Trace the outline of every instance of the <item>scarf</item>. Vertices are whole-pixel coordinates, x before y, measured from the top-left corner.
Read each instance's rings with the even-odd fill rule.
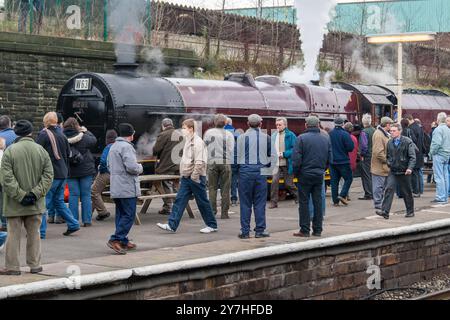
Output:
[[[48,136],[50,141],[53,153],[56,160],[60,160],[61,158],[60,154],[59,153],[56,141],[54,134],[50,130],[46,128],[47,129],[44,129]]]

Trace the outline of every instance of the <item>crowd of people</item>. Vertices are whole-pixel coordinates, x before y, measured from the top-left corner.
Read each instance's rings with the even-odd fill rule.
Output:
[[[202,138],[195,119],[184,120],[181,130],[176,129],[171,119],[164,119],[152,153],[158,160],[155,172],[161,175],[181,175],[179,186],[164,180],[163,188],[167,194],[176,194],[175,200],[166,197],[159,213],[168,217],[166,222],[156,224],[165,232],[176,233],[189,200],[195,199],[205,226],[199,232],[207,234],[217,232],[218,194],[220,189],[220,219],[229,219],[230,206],[240,205],[240,239],[249,239],[251,235],[251,218],[253,213],[255,221],[254,236],[258,238],[270,237],[266,221],[266,210],[268,191],[268,178],[272,179],[268,209],[278,208],[281,178],[287,191],[299,207],[299,231],[293,235],[299,237],[322,236],[326,204],[326,191],[325,178],[328,168],[331,176],[332,205],[339,207],[351,205],[349,193],[356,170],[360,172],[364,194],[358,199],[372,201],[377,215],[389,220],[391,207],[396,194],[405,201],[407,219],[414,216],[414,200],[423,194],[425,158],[432,160],[436,193],[433,204],[446,204],[450,195],[449,165],[450,159],[450,117],[441,112],[430,136],[425,132],[420,121],[408,115],[399,124],[384,116],[376,128],[372,126],[372,117],[368,114],[363,116],[361,125],[352,123],[339,116],[334,121],[334,129],[323,128],[318,115],[312,114],[305,120],[307,130],[297,137],[288,127],[288,120],[281,117],[275,120],[276,129],[270,136],[262,129],[263,118],[256,114],[248,116],[246,132],[235,129],[231,119],[221,113],[214,116],[214,128],[208,130]],[[134,144],[135,130],[131,124],[124,123],[106,133],[106,143],[98,168],[91,150],[97,143],[97,138],[74,118],[63,119],[60,114],[49,112],[43,118],[44,127],[33,141],[33,125],[27,120],[18,120],[13,127],[9,116],[0,116],[1,211],[0,247],[6,240],[5,269],[0,271],[4,275],[20,275],[19,256],[22,224],[27,234],[27,262],[32,273],[42,272],[40,241],[46,237],[47,224],[67,223],[67,229],[62,235],[68,236],[92,225],[93,212],[97,211],[96,220],[100,222],[112,216],[103,202],[102,194],[108,185],[115,204],[115,230],[106,245],[119,255],[138,247],[127,238],[136,217],[137,200],[141,195],[139,176],[143,173],[143,167],[137,160]],[[66,184],[69,190],[68,207],[64,200]]]

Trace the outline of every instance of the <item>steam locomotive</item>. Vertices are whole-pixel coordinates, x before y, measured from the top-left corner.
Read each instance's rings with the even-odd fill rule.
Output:
[[[107,130],[115,128],[122,122],[131,123],[136,128],[136,139],[145,134],[155,135],[159,132],[161,120],[166,117],[172,118],[178,126],[185,117],[192,117],[204,122],[203,131],[211,126],[211,119],[214,114],[223,113],[232,118],[236,128],[245,129],[247,116],[256,112],[264,118],[264,129],[274,129],[276,117],[286,117],[289,121],[289,128],[298,134],[304,130],[305,118],[312,113],[318,114],[324,127],[332,127],[334,118],[339,115],[352,122],[359,122],[363,114],[371,113],[375,126],[383,116],[393,116],[397,99],[394,92],[382,86],[372,85],[357,85],[338,82],[327,88],[316,85],[289,83],[284,82],[275,76],[263,76],[254,78],[249,73],[234,73],[227,75],[223,81],[153,77],[138,75],[138,64],[115,64],[115,74],[81,73],[71,78],[62,89],[57,102],[57,111],[62,113],[64,118],[75,117],[98,137],[98,143],[95,152],[99,154],[104,146],[104,139]],[[450,97],[442,92],[433,90],[423,91],[410,89],[405,91],[403,102],[404,112],[420,118],[428,131],[438,112],[450,110]]]

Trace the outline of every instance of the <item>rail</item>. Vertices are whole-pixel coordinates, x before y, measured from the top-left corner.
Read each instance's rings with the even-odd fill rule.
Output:
[[[450,300],[450,288],[449,288],[436,292],[434,292],[417,297],[410,299],[411,300]]]

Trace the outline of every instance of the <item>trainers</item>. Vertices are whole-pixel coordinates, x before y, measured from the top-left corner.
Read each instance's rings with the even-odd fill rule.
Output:
[[[376,213],[377,215],[382,217],[387,220],[389,219],[389,213],[386,213],[380,210],[377,210]]]
[[[49,215],[47,222],[49,223],[47,224],[54,224],[55,222],[55,217],[53,216],[50,217]]]
[[[250,239],[250,235],[249,234],[245,234],[241,233],[238,235],[238,238],[243,239]]]
[[[278,204],[276,203],[271,202],[270,206],[269,204],[269,209],[273,209],[278,208]]]
[[[411,218],[415,217],[415,213],[407,213],[405,216],[405,218]]]
[[[108,241],[107,246],[118,254],[120,255],[124,255],[126,254],[126,250],[124,249],[119,241]]]
[[[108,218],[109,218],[111,214],[109,212],[105,212],[107,213],[98,214],[96,218],[97,221],[103,221]]]
[[[71,230],[67,229],[67,231],[62,234],[65,236],[69,236],[74,233],[80,230],[79,228],[77,229]]]
[[[262,231],[264,232],[260,232],[255,234],[255,238],[265,238],[270,237],[270,233],[266,232],[268,231]]]
[[[234,206],[232,207],[237,206],[237,201],[236,200],[232,200],[231,203],[231,205]]]
[[[35,268],[31,268],[30,271],[30,273],[35,274],[39,273],[43,271],[43,267],[42,266]]]
[[[216,232],[219,230],[214,228],[208,227],[206,227],[200,230],[200,232],[204,234],[208,234],[211,233]]]
[[[445,201],[441,201],[434,199],[436,200],[432,200],[431,203],[434,204],[447,204],[449,203]]]
[[[349,204],[348,199],[347,199],[343,197],[338,197],[338,200],[343,204],[346,206]]]
[[[413,197],[415,198],[419,198],[422,196],[419,194],[413,194]]]
[[[162,229],[166,231],[168,231],[172,233],[174,233],[176,232],[172,229],[171,228],[168,224],[165,224],[157,223],[157,226]]]

